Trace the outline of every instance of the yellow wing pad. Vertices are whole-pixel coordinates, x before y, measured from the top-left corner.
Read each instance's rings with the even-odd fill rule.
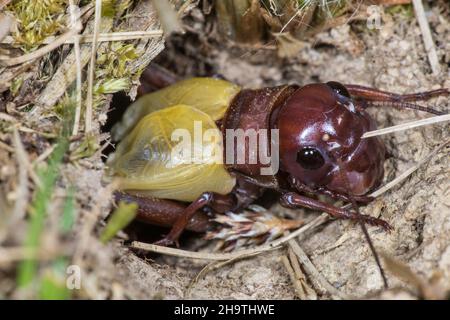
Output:
[[[120,188],[130,193],[164,199],[170,199],[182,201],[194,201],[204,192],[213,192],[223,194],[230,193],[235,184],[235,178],[229,174],[222,163],[223,153],[223,148],[220,131],[211,117],[204,112],[187,105],[176,105],[151,113],[143,118],[131,132],[119,144],[116,151],[108,161],[112,174],[123,178]],[[196,138],[199,143],[194,143]]]
[[[218,120],[222,118],[231,101],[236,94],[240,91],[240,87],[230,82],[223,80],[204,77],[206,78],[192,78],[180,81],[170,86],[152,93],[142,96],[131,105],[127,109],[122,118],[122,121],[114,126],[112,130],[112,139],[119,142],[136,124],[142,117],[155,111],[168,107],[180,104],[191,106],[204,112],[210,116],[213,120]]]

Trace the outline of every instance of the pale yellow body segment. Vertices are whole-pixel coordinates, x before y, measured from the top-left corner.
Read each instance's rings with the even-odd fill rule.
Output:
[[[223,194],[230,193],[235,184],[235,179],[225,168],[221,161],[223,156],[223,147],[221,139],[201,139],[201,145],[193,143],[196,130],[204,133],[208,131],[216,137],[221,137],[221,132],[214,121],[222,117],[230,101],[238,91],[238,87],[226,81],[207,78],[194,78],[177,83],[169,87],[142,97],[130,107],[125,114],[121,126],[127,121],[131,125],[122,131],[129,132],[118,145],[116,151],[108,160],[112,175],[121,177],[121,189],[130,193],[164,199],[170,199],[182,201],[193,201],[205,192],[213,192]],[[191,156],[198,155],[198,149],[213,151],[202,154],[201,159],[189,158],[198,162],[187,161],[177,153],[181,141],[172,136],[175,131],[181,129],[192,137]],[[174,101],[179,101],[174,105],[163,105]],[[135,108],[130,118],[130,108]],[[138,114],[143,116],[133,119]]]
[[[152,112],[171,106],[181,104],[192,106],[208,114],[214,120],[218,120],[222,118],[232,99],[240,90],[239,86],[224,80],[211,78],[201,78],[197,77],[179,81],[172,85],[152,93],[143,96],[139,98],[131,105],[127,109],[122,118],[121,122],[115,125],[112,130],[112,139],[119,142],[137,123],[141,119],[146,115]]]

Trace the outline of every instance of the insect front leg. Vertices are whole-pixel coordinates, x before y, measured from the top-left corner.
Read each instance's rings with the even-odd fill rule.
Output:
[[[446,88],[423,92],[402,95],[373,88],[357,85],[347,84],[345,87],[353,98],[355,98],[364,102],[369,106],[384,106],[408,109],[412,109],[426,112],[439,115],[445,114],[448,112],[443,112],[427,107],[412,103],[416,101],[425,101],[440,96],[446,96],[450,95],[450,90]]]
[[[189,222],[196,213],[203,208],[208,206],[212,208],[215,212],[225,212],[229,210],[235,206],[235,200],[232,194],[225,195],[221,195],[211,192],[205,192],[198,198],[186,207],[181,215],[177,219],[171,229],[169,233],[162,239],[156,242],[155,244],[165,246],[169,246],[175,244],[178,246],[178,239],[184,230],[187,226]]]
[[[373,201],[374,199],[373,197],[361,195],[359,196],[353,196],[350,198],[349,196],[341,194],[325,189],[319,189],[318,192],[322,194],[326,195],[334,199],[337,199],[342,200],[346,202],[351,202],[351,200],[353,200],[359,203],[366,204],[367,204]]]
[[[335,199],[343,200],[350,203],[352,199],[359,203],[367,204],[373,201],[375,198],[368,196],[361,195],[363,196],[352,196],[352,198],[342,194],[323,188],[313,189],[309,187],[298,179],[292,176],[290,176],[288,181],[298,192],[303,193],[308,193],[313,194],[318,193],[323,194],[332,198]]]
[[[315,210],[323,211],[334,217],[338,219],[347,219],[359,221],[375,226],[379,226],[386,230],[391,230],[392,228],[385,220],[380,219],[365,215],[352,211],[336,207],[332,205],[304,196],[298,194],[293,192],[289,192],[282,195],[280,199],[281,205],[289,208],[293,208],[304,207]]]
[[[249,181],[247,177],[236,172],[236,180],[237,182],[235,187],[232,192],[236,199],[236,205],[233,209],[233,211],[237,212],[248,207],[251,204],[257,200],[263,193],[264,189],[257,185]]]

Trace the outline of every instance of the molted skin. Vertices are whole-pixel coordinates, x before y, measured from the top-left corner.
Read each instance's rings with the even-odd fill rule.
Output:
[[[311,189],[326,189],[340,194],[353,196],[366,194],[380,183],[383,177],[383,162],[385,158],[385,148],[382,142],[377,138],[361,139],[362,134],[368,131],[376,129],[375,121],[354,101],[338,94],[325,84],[310,84],[299,89],[289,97],[274,117],[274,126],[280,130],[280,155],[281,169]],[[320,168],[311,170],[304,169],[297,161],[297,153],[304,147],[313,147],[319,150],[326,163]]]

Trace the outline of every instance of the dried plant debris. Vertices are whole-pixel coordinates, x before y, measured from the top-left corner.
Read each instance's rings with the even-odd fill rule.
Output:
[[[12,286],[0,287],[0,297],[59,299],[79,297],[90,298],[108,297],[112,288],[104,285],[102,273],[95,270],[94,265],[109,265],[106,277],[112,276],[113,250],[105,248],[101,241],[106,242],[128,223],[134,215],[132,208],[123,208],[114,215],[100,237],[101,225],[97,219],[105,219],[109,212],[111,193],[101,182],[103,166],[101,152],[108,144],[108,134],[103,134],[98,130],[105,121],[112,93],[129,90],[137,82],[144,67],[163,47],[162,33],[151,3],[126,0],[114,0],[102,1],[102,32],[122,32],[119,38],[105,35],[95,52],[96,58],[93,89],[93,130],[85,135],[84,119],[87,84],[85,74],[91,47],[90,41],[80,41],[79,54],[75,55],[74,38],[81,31],[87,38],[92,37],[95,1],[70,1],[48,0],[42,1],[12,0],[2,10],[2,24],[6,14],[9,22],[2,34],[0,84],[2,95],[0,99],[0,210],[0,269],[10,270]],[[72,137],[76,105],[81,105],[78,133]],[[78,30],[73,24],[73,14],[68,4],[79,4]],[[68,272],[75,274],[70,289],[66,284]],[[145,26],[129,24],[129,21],[136,21],[145,17]],[[75,276],[83,270],[85,276],[82,280]],[[138,65],[143,60],[141,68],[130,67],[133,63]],[[82,96],[76,103],[77,89]],[[134,33],[148,32],[137,37]],[[91,215],[91,209],[100,213]],[[75,86],[77,77],[81,85]]]
[[[301,220],[295,220],[278,218],[272,213],[266,209],[257,205],[251,205],[244,212],[237,214],[231,212],[221,215],[217,215],[213,220],[222,226],[218,230],[207,233],[205,237],[206,240],[216,239],[220,240],[216,248],[225,251],[231,251],[242,247],[260,245],[271,241],[281,236],[287,231],[298,228],[305,223]]]
[[[374,2],[368,1],[334,0],[304,0],[300,1],[284,0],[249,0],[243,1],[225,0],[219,2],[216,8],[219,26],[222,33],[232,40],[240,43],[253,44],[267,41],[271,35],[287,33],[299,40],[303,40],[327,29],[367,17],[366,8]]]

